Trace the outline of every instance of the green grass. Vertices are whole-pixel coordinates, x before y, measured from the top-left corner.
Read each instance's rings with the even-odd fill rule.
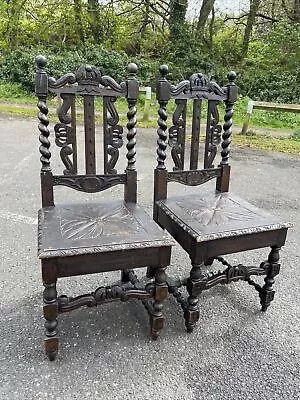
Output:
[[[293,130],[297,129],[300,125],[300,114],[298,114],[287,112],[278,112],[259,110],[253,110],[250,121],[250,127],[255,128],[261,128],[289,130]],[[249,102],[249,98],[245,97],[240,97],[235,105],[234,118],[235,124],[242,126],[246,115],[248,100]]]
[[[273,137],[269,135],[261,134],[257,134],[253,133],[252,135],[242,135],[238,134],[233,136],[232,141],[234,145],[241,146],[245,146],[251,148],[256,148],[265,150],[272,151],[287,153],[296,155],[300,156],[300,139],[296,139],[292,137]]]

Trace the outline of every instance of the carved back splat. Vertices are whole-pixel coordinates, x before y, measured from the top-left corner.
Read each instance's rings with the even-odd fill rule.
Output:
[[[167,66],[161,66],[157,90],[157,98],[159,103],[158,138],[158,164],[156,169],[155,200],[166,198],[167,194],[167,182],[174,181],[189,185],[198,185],[216,177],[217,191],[228,191],[229,181],[229,166],[228,161],[231,130],[233,105],[237,98],[237,87],[234,82],[235,76],[233,72],[228,74],[229,83],[225,87],[221,87],[216,83],[209,80],[207,76],[199,73],[193,74],[189,80],[184,80],[174,87],[166,78],[168,70]],[[172,118],[172,124],[168,131],[169,135],[168,143],[171,148],[171,155],[174,163],[173,170],[166,172],[165,162],[167,146],[166,142],[167,118],[166,108],[169,100],[174,100],[176,105]],[[204,155],[200,156],[200,135],[202,131],[201,118],[201,112],[205,105],[207,106],[206,128],[204,132],[205,136]],[[185,143],[188,137],[190,132],[191,142],[189,153],[189,170],[185,170]],[[221,101],[225,102],[226,108],[222,135],[222,127],[219,120],[218,106]],[[192,101],[191,129],[189,125],[187,115],[187,102]],[[218,145],[222,142],[221,159],[216,168],[214,162],[217,155]],[[199,162],[203,163],[204,169],[199,169]],[[158,172],[164,170],[165,172]]]
[[[136,196],[135,152],[135,116],[136,112],[135,105],[137,100],[139,87],[136,78],[137,68],[135,64],[129,64],[128,69],[129,77],[127,81],[119,84],[112,78],[103,74],[99,69],[86,65],[79,67],[75,74],[69,73],[56,80],[48,76],[45,70],[46,60],[43,56],[37,56],[36,92],[39,99],[40,139],[41,144],[40,148],[42,167],[41,171],[43,199],[43,205],[53,205],[53,185],[64,185],[77,190],[87,192],[98,192],[117,184],[129,185],[130,189],[125,189],[125,199],[135,202]],[[62,175],[53,176],[50,164],[51,154],[49,150],[50,145],[47,114],[48,110],[46,103],[48,91],[55,93],[60,97],[61,103],[57,111],[59,122],[54,125],[55,143],[60,149],[60,155],[65,168]],[[119,150],[123,143],[123,127],[119,125],[119,116],[115,104],[119,97],[126,97],[128,103],[127,166],[125,174],[118,174],[115,167],[119,157]],[[87,177],[78,174],[76,128],[76,97],[82,98],[83,108],[85,171]],[[95,134],[96,128],[96,98],[103,98],[103,172],[104,176],[97,174],[96,162],[99,152],[96,148]],[[111,174],[111,178],[105,176]]]

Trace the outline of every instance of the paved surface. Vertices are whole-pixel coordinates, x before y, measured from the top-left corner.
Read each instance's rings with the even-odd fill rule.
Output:
[[[201,296],[201,315],[199,323],[193,334],[186,334],[181,311],[171,298],[165,304],[167,324],[159,340],[155,342],[149,341],[148,320],[143,306],[139,302],[115,303],[92,309],[81,309],[59,317],[59,329],[61,344],[58,360],[50,364],[43,354],[42,288],[39,262],[36,257],[36,212],[40,205],[38,142],[38,133],[34,122],[0,118],[0,151],[1,176],[0,221],[1,233],[0,262],[0,340],[0,399],[114,399],[231,400],[276,399],[285,400],[300,399],[300,319],[299,260],[300,214],[300,159],[284,155],[232,148],[232,176],[231,191],[296,225],[290,231],[286,247],[282,250],[282,271],[275,281],[276,298],[266,314],[260,312],[258,296],[251,286],[241,283],[216,287]],[[156,134],[153,130],[141,130],[138,149],[139,185],[140,202],[151,214],[153,153]],[[114,281],[116,273],[60,280],[58,287],[61,291],[77,293],[93,290],[99,285]],[[176,246],[173,253],[171,270],[174,275],[186,273],[190,268],[186,254]],[[248,264],[259,263],[268,255],[264,250],[247,253],[240,261]],[[57,198],[72,198],[75,192],[62,188]],[[58,160],[54,158],[53,167],[59,166]],[[113,188],[113,195],[118,196],[117,189]],[[211,187],[210,182],[205,185],[207,190]],[[237,259],[236,254],[229,259]]]

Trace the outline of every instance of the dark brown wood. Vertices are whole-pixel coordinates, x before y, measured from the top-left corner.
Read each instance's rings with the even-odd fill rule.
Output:
[[[192,129],[191,149],[190,164],[190,169],[193,170],[197,170],[198,168],[199,145],[200,137],[200,127],[201,111],[202,101],[197,99],[193,101],[193,108]]]
[[[190,170],[185,170],[183,164],[178,163],[177,158],[173,156],[175,167],[170,171],[166,170],[165,160],[167,155],[166,147],[164,146],[167,115],[163,96],[160,90],[156,91],[159,105],[158,152],[160,156],[154,174],[154,219],[162,228],[166,229],[188,254],[191,260],[192,266],[189,276],[175,280],[169,277],[166,278],[169,293],[173,295],[183,310],[187,332],[192,332],[199,318],[198,298],[201,293],[219,284],[228,284],[242,279],[258,291],[263,312],[265,311],[274,297],[273,285],[275,276],[279,273],[279,250],[285,243],[287,231],[291,224],[283,222],[241,199],[229,194],[230,168],[229,159],[232,128],[233,107],[237,97],[237,87],[234,82],[236,74],[231,72],[227,75],[229,82],[223,89],[201,73],[193,74],[189,81],[183,81],[176,86],[169,84],[169,92],[177,104],[172,128],[169,132],[171,143],[171,151],[175,148],[179,122],[179,118],[183,118],[182,110],[179,106],[181,101],[190,99],[193,103],[192,136],[190,162]],[[230,265],[221,255],[247,251],[266,247],[272,247],[268,260],[258,266]],[[191,186],[198,186],[216,177],[216,190],[211,193],[200,191],[183,196],[168,196],[167,184],[171,182]],[[208,109],[204,155],[204,169],[198,170],[200,106],[204,100],[208,100]],[[227,267],[222,271],[204,272],[204,266],[212,265],[215,260]],[[225,101],[225,111],[223,129],[219,123],[218,105],[220,101]],[[254,275],[265,275],[265,283],[262,287],[250,277]],[[158,90],[164,84],[164,93],[168,93],[166,74],[158,81]],[[218,166],[214,166],[217,149],[221,142],[221,159]],[[148,266],[147,275],[152,278],[156,270]],[[185,287],[188,294],[186,297],[179,289]],[[180,125],[185,125],[187,121],[182,121]],[[168,70],[164,66],[163,73]],[[182,143],[177,143],[179,149]]]
[[[54,187],[59,185],[66,186],[73,189],[89,193],[94,193],[102,191],[119,184],[127,184],[128,178],[129,180],[128,174],[116,174],[114,175],[93,175],[89,176],[85,175],[79,175],[57,176],[52,176],[52,183]],[[49,205],[54,205],[52,204],[46,204]]]
[[[217,154],[218,145],[220,144],[221,140],[221,136],[222,128],[219,122],[218,101],[208,101],[207,115],[206,134],[205,144],[204,161],[204,169],[210,168],[214,168],[213,162]]]
[[[265,279],[265,283],[260,292],[260,296],[262,311],[266,311],[274,297],[275,292],[272,288],[274,281],[274,277],[279,274],[280,268],[280,264],[278,263],[279,259],[279,255],[280,247],[278,246],[272,246],[272,248],[267,261],[264,265],[267,271],[267,274]]]
[[[55,124],[54,128],[55,136],[55,144],[61,148],[60,153],[61,159],[66,169],[62,172],[66,175],[73,174],[77,174],[77,157],[76,134],[76,125],[75,102],[75,95],[73,94],[61,93],[58,98],[62,101],[60,105],[57,110],[57,114],[60,122]],[[69,110],[72,112],[69,115]]]
[[[134,170],[128,170],[126,173],[127,180],[126,181],[124,192],[124,200],[127,202],[136,203],[137,201],[137,172]]]
[[[137,299],[141,301],[149,313],[152,337],[156,339],[163,327],[164,318],[162,310],[163,302],[167,295],[167,289],[165,269],[170,263],[172,240],[137,203],[137,173],[135,165],[136,151],[136,104],[139,90],[136,78],[137,68],[136,64],[128,64],[128,81],[118,84],[113,78],[103,75],[96,67],[82,66],[73,74],[67,74],[57,80],[48,77],[45,71],[46,59],[40,55],[37,59],[36,92],[38,97],[41,164],[42,208],[39,212],[38,229],[38,253],[42,266],[42,274],[44,286],[45,348],[48,359],[55,360],[58,350],[57,318],[60,313],[71,311],[83,306],[94,306],[115,300],[126,301],[130,299]],[[95,291],[74,297],[63,295],[58,296],[56,287],[58,278],[113,271],[121,270],[122,282],[107,286],[100,286]],[[119,184],[124,184],[124,200],[111,199],[104,201],[63,204],[55,204],[53,188],[61,184],[77,191],[88,193],[97,193]],[[60,150],[61,158],[65,168],[63,175],[53,175],[50,166],[50,151],[48,111],[46,103],[48,89],[60,95],[63,101],[58,111],[59,124],[54,125],[55,141]],[[96,156],[95,139],[95,115],[94,104],[95,96],[104,97],[104,174],[96,174]],[[78,174],[77,167],[76,118],[75,95],[83,96],[84,114],[86,174]],[[128,103],[127,142],[127,166],[124,173],[118,174],[115,166],[119,156],[119,149],[123,143],[123,128],[118,124],[119,118],[115,104],[120,96],[126,97]],[[140,282],[131,268],[151,267],[154,272],[154,281]]]
[[[187,100],[175,99],[176,108],[173,114],[172,123],[173,121],[173,126],[169,128],[169,137],[168,144],[172,147],[171,151],[171,155],[173,159],[174,165],[173,170],[183,170],[184,168],[185,147],[186,133],[186,118]]]
[[[116,174],[118,170],[114,169],[114,168],[119,158],[119,148],[121,148],[123,144],[123,127],[118,124],[119,120],[119,116],[115,104],[117,97],[103,97],[103,134],[104,156],[104,173],[112,174]]]
[[[41,186],[42,202],[42,206],[44,207],[49,206],[53,206],[54,204],[53,182],[53,176],[51,171],[46,171],[48,172],[41,172],[40,177],[41,175]]]
[[[85,139],[85,150],[86,172],[88,174],[96,174],[95,148],[95,124],[94,101],[94,96],[84,95],[84,117]]]
[[[226,164],[222,165],[221,166],[221,175],[217,178],[216,183],[216,190],[223,193],[223,192],[227,192],[229,190],[230,176],[230,172],[231,168],[230,165]]]
[[[73,160],[73,170],[76,175],[78,171],[77,154],[77,143],[76,120],[76,99],[75,94],[72,98],[71,109],[71,120],[72,136],[72,140]]]

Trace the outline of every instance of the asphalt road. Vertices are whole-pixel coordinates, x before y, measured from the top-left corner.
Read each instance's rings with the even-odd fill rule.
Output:
[[[0,117],[0,186],[1,190],[0,207],[0,294],[0,399],[60,399],[177,400],[181,399],[196,400],[285,400],[300,399],[300,285],[299,281],[300,203],[300,158],[274,153],[232,147],[231,159],[232,167],[231,191],[285,220],[294,222],[295,227],[290,230],[286,246],[281,252],[282,270],[275,283],[276,297],[266,314],[260,313],[258,294],[244,282],[213,288],[202,295],[200,301],[200,320],[193,334],[186,334],[181,311],[173,299],[167,300],[165,304],[167,323],[161,336],[155,343],[149,339],[148,318],[140,302],[112,303],[92,309],[81,309],[59,316],[60,351],[56,362],[49,363],[43,352],[42,289],[40,267],[36,255],[36,217],[40,202],[38,136],[35,121],[18,120]],[[154,153],[156,137],[155,130],[140,130],[137,149],[139,176],[139,201],[151,215],[152,188],[152,172],[155,161]],[[76,294],[93,290],[98,286],[113,282],[119,275],[113,273],[79,278],[59,280],[58,291]],[[177,246],[172,255],[171,275],[186,275],[190,268],[187,255]],[[266,249],[228,257],[236,262],[253,265],[262,262],[269,253]],[[56,198],[65,200],[74,198],[74,191],[62,189]],[[118,189],[112,188],[113,197],[119,196]],[[59,160],[54,157],[54,168],[59,167]],[[210,181],[203,190],[211,189]],[[170,191],[177,191],[174,185]]]

